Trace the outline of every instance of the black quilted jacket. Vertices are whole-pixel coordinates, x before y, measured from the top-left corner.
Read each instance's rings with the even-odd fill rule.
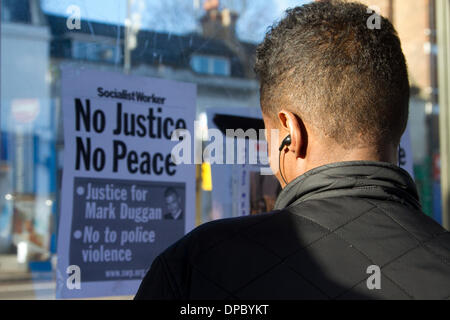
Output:
[[[202,225],[167,250],[156,259],[141,285],[135,299],[193,299],[197,300],[234,299],[254,300],[299,299],[450,299],[450,234],[440,226],[422,213],[414,183],[406,172],[393,165],[369,162],[349,162],[329,165],[315,169],[300,177],[288,185],[278,198],[275,212],[254,216],[222,220]],[[368,271],[369,266],[377,266],[381,269],[379,280],[380,290],[367,285],[374,282],[373,273]]]

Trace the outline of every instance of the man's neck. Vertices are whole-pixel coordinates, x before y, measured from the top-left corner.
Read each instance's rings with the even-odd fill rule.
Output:
[[[300,172],[302,174],[315,168],[333,163],[357,161],[367,161],[391,163],[395,165],[398,164],[398,156],[396,148],[374,148],[370,147],[364,148],[345,149],[341,147],[329,147],[331,148],[316,149],[316,152],[310,154],[308,158]]]

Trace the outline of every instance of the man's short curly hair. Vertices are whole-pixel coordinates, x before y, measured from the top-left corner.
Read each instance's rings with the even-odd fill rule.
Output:
[[[381,29],[368,28],[368,21],[374,13],[365,6],[358,3],[331,0],[314,2],[288,10],[284,19],[269,30],[262,44],[258,45],[255,69],[261,83],[261,105],[263,114],[274,117],[283,108],[290,110],[312,126],[317,133],[332,139],[339,144],[349,148],[359,145],[375,144],[381,146],[391,143],[398,144],[406,127],[408,115],[410,89],[405,58],[402,51],[399,38],[392,24],[381,16]]]

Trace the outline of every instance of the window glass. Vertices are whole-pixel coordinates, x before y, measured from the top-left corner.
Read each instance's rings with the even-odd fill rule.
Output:
[[[208,74],[209,72],[209,62],[208,58],[201,56],[194,56],[192,59],[192,63],[193,69],[194,71],[199,73]]]
[[[2,18],[3,21],[23,23],[29,23],[31,20],[31,14],[30,10],[29,1],[25,0],[6,0],[1,2]]]
[[[230,67],[228,59],[219,57],[205,56],[196,55],[192,57],[191,62],[192,67],[195,72],[203,74],[215,75],[224,76],[230,76]]]
[[[225,76],[229,75],[229,64],[227,60],[225,59],[224,59],[217,58],[213,60],[213,73],[219,75]]]
[[[55,299],[56,255],[64,149],[61,92],[61,66],[69,65],[80,70],[90,69],[187,82],[197,84],[197,117],[203,125],[209,108],[248,108],[254,111],[259,109],[259,85],[253,70],[256,48],[270,26],[283,17],[283,12],[288,8],[308,2],[299,0],[224,0],[220,1],[206,0],[35,0],[2,0],[1,9],[0,211],[0,299]],[[362,2],[371,5],[393,21],[400,35],[408,62],[412,88],[409,128],[414,164],[414,176],[425,213],[442,224],[439,133],[439,104],[439,90],[437,78],[439,46],[436,42],[435,1],[409,0],[371,0]],[[211,200],[210,168],[200,167],[197,181],[208,187],[198,188],[202,198],[198,203],[198,224],[217,218],[214,214],[217,204]]]

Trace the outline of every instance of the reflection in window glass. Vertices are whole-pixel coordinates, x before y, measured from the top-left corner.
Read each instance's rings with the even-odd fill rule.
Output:
[[[29,23],[31,20],[30,4],[28,0],[2,0],[1,3],[1,15],[2,21],[21,23]]]
[[[198,56],[194,56],[191,61],[191,63],[192,67],[195,72],[207,74],[208,72],[208,62],[207,58],[202,57]]]
[[[112,45],[104,44],[100,44],[93,42],[86,42],[74,41],[72,45],[72,49],[73,53],[72,54],[74,59],[81,60],[86,60],[94,62],[114,62],[116,51],[116,47]]]
[[[229,65],[227,60],[223,59],[214,59],[213,61],[214,67],[213,65],[214,74],[221,75],[225,76],[229,74]]]
[[[230,67],[229,62],[226,58],[214,57],[203,56],[195,55],[191,60],[191,65],[194,71],[198,73],[204,74],[224,76],[230,76]]]
[[[208,108],[217,107],[259,107],[259,87],[253,69],[256,46],[272,23],[281,18],[285,9],[308,2],[297,0],[272,0],[220,1],[218,6],[204,6],[207,0],[136,0],[127,16],[127,0],[35,0],[1,0],[1,32],[0,197],[0,298],[54,298],[56,243],[64,145],[61,110],[61,89],[60,66],[67,64],[80,68],[129,73],[133,75],[162,78],[194,83],[198,85],[197,114],[202,115]],[[438,221],[442,222],[439,161],[440,157],[437,124],[439,115],[436,55],[438,51],[435,36],[434,1],[410,0],[371,0],[364,3],[378,6],[384,15],[391,17],[399,32],[409,64],[413,90],[411,101],[410,132],[413,146],[415,175],[424,211]],[[202,222],[220,217],[219,211],[230,211],[208,201],[208,191],[204,191],[200,217]],[[68,29],[67,10],[72,5],[78,6],[81,14],[80,28]],[[15,280],[25,285],[13,297],[4,282]],[[125,23],[126,18],[130,19],[133,29],[127,42]],[[46,283],[36,290],[30,279]],[[130,57],[129,66],[125,65],[127,51]]]

